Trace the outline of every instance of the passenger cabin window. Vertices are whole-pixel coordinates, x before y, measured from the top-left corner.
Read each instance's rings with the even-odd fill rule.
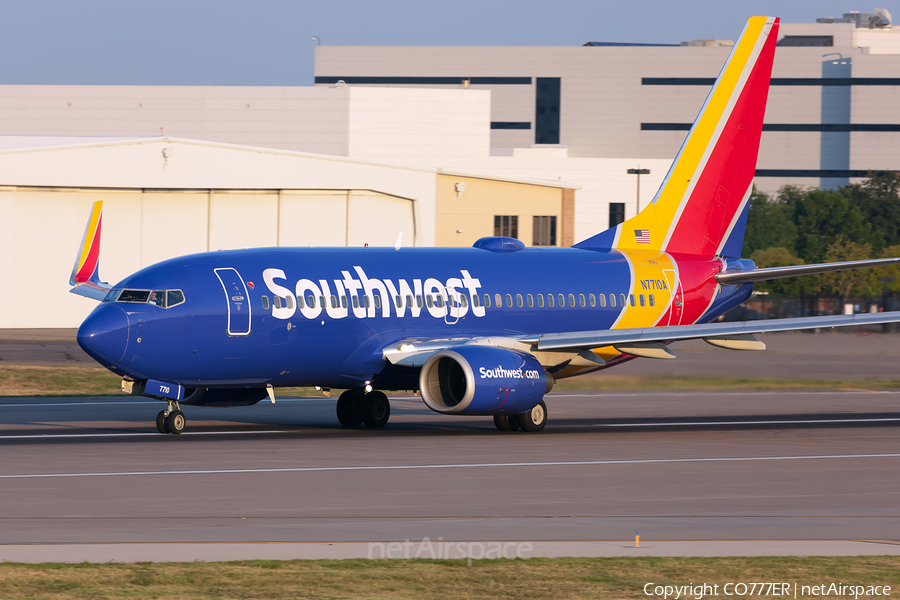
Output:
[[[523,307],[523,298],[521,294],[517,294],[516,297],[516,301],[517,307]]]
[[[406,295],[406,304],[407,308],[412,308],[413,304],[413,299],[411,295]]]
[[[336,309],[338,305],[337,297],[335,295],[331,295],[330,298],[330,302],[332,309]]]
[[[378,293],[373,295],[374,304],[375,308],[381,308],[381,297]]]
[[[560,308],[566,307],[565,306],[565,298],[563,294],[558,294],[558,304]]]
[[[579,294],[578,298],[579,300],[579,306],[581,307],[585,307],[586,305],[585,298],[584,294]]]
[[[481,306],[479,306],[480,300],[480,296],[477,295],[473,295],[472,300],[472,304],[473,308],[477,308]]]
[[[319,301],[320,309],[325,309],[326,307],[326,300],[324,295],[319,297]]]
[[[645,298],[643,294],[640,294],[639,297],[639,302],[641,307],[644,307],[645,305]]]
[[[506,294],[506,306],[508,307],[512,307],[512,298],[511,294]]]
[[[348,307],[348,303],[347,296],[343,295],[345,296],[341,296],[341,304],[342,308],[347,309]]]
[[[499,294],[495,294],[495,299],[494,297],[496,307],[502,307],[502,299],[500,294],[498,293]]]
[[[538,307],[543,307],[544,305],[544,299],[543,294],[538,294],[537,297],[537,303]]]
[[[605,294],[600,294],[598,295],[599,303],[600,307],[606,307],[606,298]],[[612,306],[615,306],[614,300],[613,302]]]
[[[491,306],[491,302],[490,295],[488,294],[484,294],[484,307],[486,308],[490,308]]]
[[[269,307],[269,300],[267,296],[263,295],[261,298],[262,308],[266,311]]]
[[[527,294],[526,299],[527,306],[530,308],[534,306],[534,303],[532,294]]]
[[[589,302],[591,307],[596,307],[596,300],[595,296],[592,292],[590,295],[589,293]]]
[[[299,295],[298,297],[297,295],[297,305],[298,309],[302,309],[301,310],[305,308],[305,301],[303,296]]]
[[[615,294],[610,294],[610,306],[614,308],[616,307],[616,298]]]
[[[282,307],[281,297],[277,296],[273,296],[273,303],[275,308],[277,309],[281,309]]]
[[[625,294],[620,294],[619,296],[620,304],[624,307],[626,303],[626,298]],[[632,300],[632,304],[633,306],[633,302]]]
[[[286,299],[286,305],[288,309],[294,309],[293,296],[287,296]]]
[[[311,294],[307,296],[307,304],[310,308],[314,308],[315,306],[315,299],[314,295]]]
[[[575,305],[575,298],[573,294],[568,294],[569,307],[574,307]]]
[[[548,307],[552,308],[555,306],[554,301],[554,295],[552,294],[548,294],[547,297]]]
[[[651,307],[655,306],[655,301],[654,294],[649,294],[648,301],[649,299],[649,306]]]
[[[468,307],[468,297],[464,295],[460,297],[460,301],[461,305],[464,309]]]
[[[423,299],[421,295],[416,295],[416,303],[418,308],[423,308]]]
[[[629,297],[629,301],[631,306],[634,307],[636,304],[635,300],[635,296],[632,294],[630,294]]]
[[[433,302],[432,297],[430,294],[425,296],[425,301],[428,308],[432,308],[433,306]]]

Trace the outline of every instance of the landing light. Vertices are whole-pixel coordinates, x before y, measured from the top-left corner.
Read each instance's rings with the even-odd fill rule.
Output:
[[[368,393],[372,392],[373,388],[370,384],[365,386],[365,391]]]
[[[411,352],[415,350],[415,346],[412,344],[410,344],[406,343],[408,344],[403,344],[399,347],[399,351],[404,352]]]

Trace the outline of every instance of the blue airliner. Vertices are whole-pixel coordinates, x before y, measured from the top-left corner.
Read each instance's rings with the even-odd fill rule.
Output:
[[[343,426],[384,427],[391,407],[384,390],[418,390],[429,409],[445,414],[492,416],[498,430],[540,431],[548,415],[543,397],[558,379],[608,368],[637,357],[674,358],[671,342],[700,338],[720,347],[739,350],[765,349],[753,333],[900,321],[900,312],[738,323],[710,323],[750,297],[754,281],[900,262],[893,259],[762,269],[740,256],[779,23],[778,18],[751,17],[652,203],[632,219],[568,248],[526,248],[518,239],[483,237],[471,248],[269,248],[196,254],[168,260],[140,270],[113,286],[100,282],[98,271],[102,205],[93,208],[71,278],[72,292],[102,300],[77,331],[80,346],[101,364],[122,377],[124,391],[168,402],[156,419],[159,432],[179,434],[186,428],[181,405],[238,406],[275,398],[274,388],[292,386],[344,389],[335,409]]]

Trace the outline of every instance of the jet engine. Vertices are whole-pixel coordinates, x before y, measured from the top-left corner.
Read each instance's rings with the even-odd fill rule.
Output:
[[[519,414],[530,410],[537,405],[553,385],[552,377],[548,378],[542,366],[532,355],[523,352],[494,347],[473,345],[469,346],[459,346],[439,352],[430,357],[420,371],[419,385],[423,399],[427,406],[436,412],[444,414],[477,415]]]

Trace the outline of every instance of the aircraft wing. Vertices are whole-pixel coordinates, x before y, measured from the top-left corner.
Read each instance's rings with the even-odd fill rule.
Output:
[[[702,339],[715,346],[735,350],[764,350],[766,345],[753,334],[775,332],[900,322],[900,311],[737,322],[726,322],[675,326],[553,333],[514,337],[497,337],[434,339],[412,338],[395,342],[382,350],[383,358],[393,364],[410,367],[420,367],[436,352],[459,345],[482,345],[502,347],[527,352],[537,357],[542,365],[549,366],[563,363],[581,366],[604,365],[604,360],[592,353],[591,349],[611,346],[622,353],[651,358],[676,358],[666,345],[673,342],[696,339]]]
[[[69,292],[101,301],[112,287],[99,280],[99,261],[102,215],[102,201],[97,201],[93,205],[77,255],[69,283],[73,287]]]

